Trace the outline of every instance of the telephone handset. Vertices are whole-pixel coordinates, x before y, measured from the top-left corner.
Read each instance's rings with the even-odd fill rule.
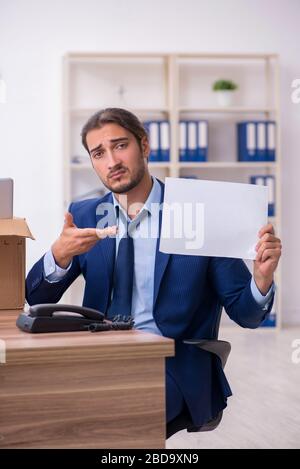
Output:
[[[124,330],[133,328],[133,322],[131,318],[123,318],[116,316],[112,321],[105,319],[105,315],[101,312],[91,308],[74,305],[58,304],[53,304],[39,304],[31,306],[28,312],[23,311],[18,318],[16,324],[22,331],[33,333],[65,332],[89,330],[93,332],[99,331],[116,330]]]

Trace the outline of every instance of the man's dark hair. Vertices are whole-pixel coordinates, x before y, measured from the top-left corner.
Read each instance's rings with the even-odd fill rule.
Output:
[[[114,123],[126,129],[134,135],[141,149],[141,141],[144,136],[148,137],[148,136],[142,124],[136,116],[132,113],[124,109],[120,108],[107,108],[97,112],[88,119],[82,130],[81,135],[82,139],[82,143],[85,149],[89,152],[86,140],[87,134],[89,131],[102,128],[105,124]]]

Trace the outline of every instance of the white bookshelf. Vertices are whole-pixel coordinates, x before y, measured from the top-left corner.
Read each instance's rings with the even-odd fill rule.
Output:
[[[201,53],[197,54],[139,53],[126,54],[112,53],[73,53],[65,55],[63,68],[64,86],[63,111],[64,119],[64,159],[63,163],[64,185],[64,197],[63,212],[67,209],[71,201],[92,190],[101,189],[101,183],[93,171],[88,156],[81,144],[80,131],[87,119],[98,110],[107,107],[123,107],[135,113],[141,120],[156,119],[168,119],[170,123],[171,138],[170,145],[170,162],[149,162],[150,172],[163,180],[168,176],[177,177],[196,176],[202,179],[249,183],[250,174],[275,175],[276,183],[275,217],[269,219],[276,227],[276,233],[281,234],[281,171],[279,81],[279,60],[277,54],[245,54]],[[277,128],[276,139],[276,162],[237,162],[236,122],[246,119],[272,119],[276,121]],[[209,125],[208,162],[179,162],[178,122],[181,118],[206,119]],[[229,78],[238,83],[239,88],[235,94],[235,101],[231,107],[221,109],[216,102],[216,97],[211,88],[214,81],[220,78]],[[280,265],[276,275],[277,292],[276,297],[277,330],[282,326],[281,296],[281,270]],[[70,294],[65,296],[65,300],[81,303],[83,283],[80,278],[70,290]],[[74,163],[72,157],[77,157],[81,162]]]

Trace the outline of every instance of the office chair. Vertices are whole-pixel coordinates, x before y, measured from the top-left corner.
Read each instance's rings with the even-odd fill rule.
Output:
[[[220,411],[216,417],[199,427],[194,425],[191,419],[191,417],[187,408],[186,408],[177,416],[171,422],[167,423],[166,436],[167,439],[179,431],[185,429],[189,432],[197,432],[212,431],[218,426],[222,419],[223,411]],[[208,340],[204,339],[200,340],[184,340],[183,342],[188,345],[194,345],[201,349],[209,352],[219,357],[221,361],[222,367],[224,370],[231,348],[230,343],[222,340]]]

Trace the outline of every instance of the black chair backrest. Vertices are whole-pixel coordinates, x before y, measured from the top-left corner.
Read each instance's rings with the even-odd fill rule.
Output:
[[[179,431],[185,429],[189,432],[195,432],[212,431],[218,426],[222,419],[223,411],[220,411],[218,415],[213,419],[200,427],[196,427],[193,423],[187,409],[184,409],[177,417],[167,424],[166,434],[166,438],[168,438]],[[231,346],[230,343],[222,340],[208,339],[190,339],[183,342],[188,345],[194,345],[219,357],[223,370],[224,368],[231,350]]]
[[[202,349],[212,353],[216,355],[220,358],[222,365],[223,370],[225,366],[229,355],[231,350],[231,346],[229,342],[221,340],[211,340],[201,339],[199,340],[193,339],[189,340],[185,340],[184,342],[185,344],[194,345]]]

